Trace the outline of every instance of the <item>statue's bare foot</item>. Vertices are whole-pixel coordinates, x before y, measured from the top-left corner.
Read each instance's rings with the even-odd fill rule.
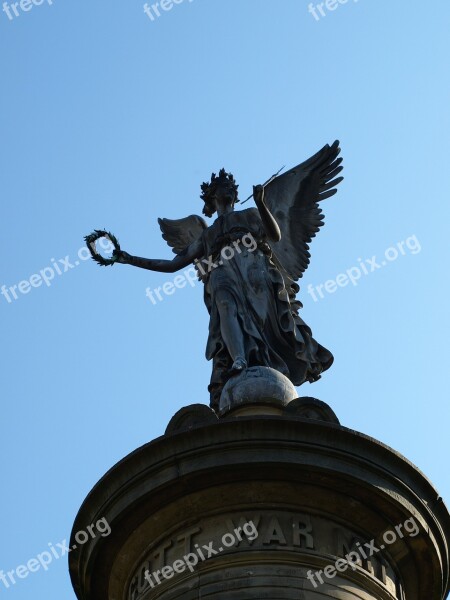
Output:
[[[235,374],[239,373],[245,369],[247,368],[247,363],[245,359],[241,357],[238,357],[234,362],[230,370],[230,374]]]

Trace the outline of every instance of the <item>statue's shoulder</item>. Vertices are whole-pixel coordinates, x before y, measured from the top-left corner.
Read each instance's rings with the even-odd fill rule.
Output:
[[[256,220],[254,219],[260,220],[259,210],[255,207],[249,207],[251,208],[244,209],[241,211],[239,211],[239,214],[243,215],[247,218],[251,219],[252,220]]]

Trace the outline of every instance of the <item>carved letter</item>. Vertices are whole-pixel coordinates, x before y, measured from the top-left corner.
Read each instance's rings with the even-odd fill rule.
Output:
[[[309,517],[305,515],[306,516],[300,516],[293,519],[293,546],[303,547],[309,549],[314,549],[314,539],[312,534],[313,528]]]
[[[281,545],[287,545],[287,542],[282,530],[279,522],[277,518],[272,517],[267,528],[266,534],[262,541],[264,545],[268,545],[275,542]]]

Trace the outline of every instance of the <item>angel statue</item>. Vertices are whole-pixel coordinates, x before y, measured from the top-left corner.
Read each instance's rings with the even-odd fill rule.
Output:
[[[302,304],[296,297],[300,289],[297,283],[310,263],[309,244],[325,221],[319,203],[335,194],[342,177],[335,177],[342,171],[339,142],[335,141],[301,164],[274,178],[266,185],[253,187],[253,196],[256,206],[239,211],[233,210],[238,201],[238,187],[232,174],[222,170],[201,186],[204,216],[211,218],[217,212],[217,217],[209,227],[202,217],[193,215],[178,220],[158,219],[163,236],[176,255],[172,260],[138,258],[116,248],[113,258],[117,262],[155,271],[173,273],[194,263],[204,284],[204,300],[210,316],[206,358],[212,361],[212,375],[209,387],[212,408],[217,408],[221,392],[228,379],[249,367],[260,366],[272,368],[286,376],[296,386],[317,380],[333,363],[333,355],[312,337],[312,331],[298,314]]]

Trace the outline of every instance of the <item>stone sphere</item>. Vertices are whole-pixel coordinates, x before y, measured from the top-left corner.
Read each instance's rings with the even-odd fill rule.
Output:
[[[220,398],[219,407],[219,414],[222,416],[227,413],[234,410],[252,406],[268,406],[276,407],[280,409],[284,408],[289,402],[298,397],[298,394],[292,382],[285,376],[274,369],[268,367],[259,366],[247,368],[239,374],[231,377],[225,385]]]

